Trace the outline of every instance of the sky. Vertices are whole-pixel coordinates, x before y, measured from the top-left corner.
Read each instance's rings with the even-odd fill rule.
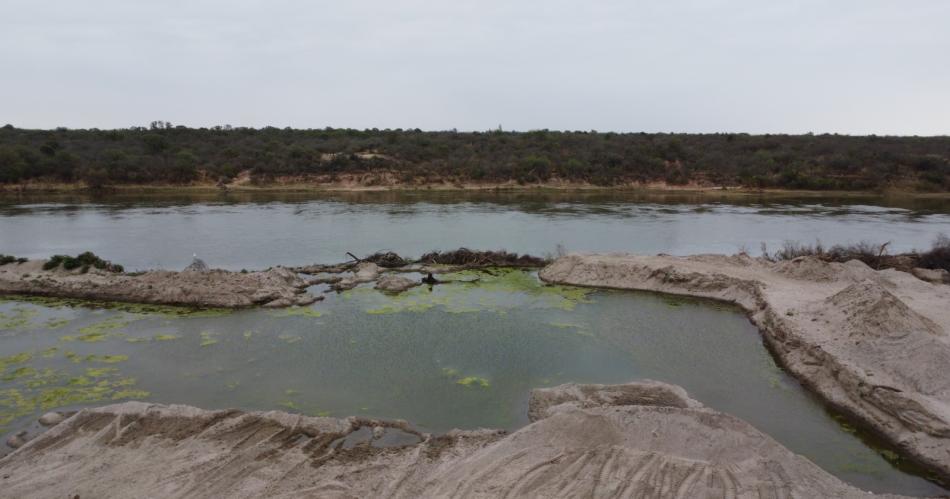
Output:
[[[942,0],[708,0],[698,1],[424,0],[268,1],[0,0],[0,122],[26,128],[122,128],[162,120],[190,126],[409,128],[440,130],[534,129],[669,132],[828,133],[910,135],[950,135],[950,1]]]

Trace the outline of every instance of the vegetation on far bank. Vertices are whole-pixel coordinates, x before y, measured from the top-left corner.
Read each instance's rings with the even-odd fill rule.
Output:
[[[771,254],[763,243],[762,256],[772,261],[789,260],[803,256],[814,256],[826,261],[839,262],[843,263],[852,260],[859,260],[876,270],[891,268],[907,272],[916,267],[930,269],[942,269],[950,272],[950,239],[945,235],[939,235],[929,250],[895,254],[889,254],[888,249],[889,243],[877,244],[866,242],[848,245],[835,245],[827,248],[819,241],[813,245],[788,241],[779,249]]]
[[[370,182],[422,185],[438,183],[521,183],[571,182],[605,186],[658,183],[684,185],[813,190],[878,190],[896,188],[920,192],[950,192],[950,137],[896,137],[884,136],[606,133],[588,131],[473,132],[402,130],[307,129],[249,128],[239,127],[187,128],[156,120],[151,126],[112,130],[85,129],[25,130],[8,125],[0,128],[0,185],[34,182],[81,184],[88,186],[229,183],[242,176],[251,185],[266,185],[277,181],[310,180],[332,182],[372,173]]]

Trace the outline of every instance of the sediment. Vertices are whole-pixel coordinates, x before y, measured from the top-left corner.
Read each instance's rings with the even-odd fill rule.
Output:
[[[566,385],[532,392],[531,424],[511,434],[493,430],[454,431],[438,436],[418,433],[404,422],[387,422],[357,418],[339,419],[310,417],[279,412],[208,411],[181,405],[166,406],[134,402],[83,410],[0,460],[0,497],[232,497],[655,497],[688,498],[832,497],[847,498],[873,497],[844,483],[737,418],[706,408],[686,395],[681,388],[657,382],[645,381],[623,385]]]
[[[895,446],[901,453],[947,481],[950,477],[950,325],[950,286],[926,282],[910,274],[892,269],[876,271],[856,260],[845,263],[825,262],[809,256],[778,262],[744,256],[700,255],[687,257],[626,255],[576,255],[562,256],[538,274],[546,282],[583,286],[652,291],[720,300],[740,305],[762,332],[766,344],[786,369],[836,410],[845,413]]]
[[[103,301],[115,301],[150,304],[213,308],[239,308],[255,306],[283,307],[313,303],[317,298],[307,293],[308,282],[289,269],[278,267],[263,271],[237,272],[222,270],[184,271],[180,272],[159,270],[136,273],[118,273],[92,268],[83,273],[80,269],[69,271],[61,268],[43,270],[44,260],[34,260],[23,263],[13,263],[0,266],[0,295],[30,295]]]

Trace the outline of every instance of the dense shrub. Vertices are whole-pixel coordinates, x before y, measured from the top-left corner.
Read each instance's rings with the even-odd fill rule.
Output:
[[[29,259],[23,258],[18,258],[14,256],[8,255],[0,254],[0,266],[5,265],[16,262],[17,263],[25,263]]]
[[[945,235],[940,235],[936,240],[930,250],[920,254],[919,261],[919,266],[931,269],[942,269],[950,271],[950,239]]]
[[[61,266],[66,270],[72,270],[80,268],[84,274],[91,267],[111,272],[120,273],[125,270],[122,266],[102,259],[91,252],[85,252],[75,257],[64,255],[53,255],[43,266],[43,270],[51,270]]]
[[[889,254],[887,249],[890,243],[877,244],[864,241],[849,245],[836,245],[826,249],[820,241],[813,245],[787,241],[783,244],[782,248],[771,254],[763,244],[763,257],[772,261],[789,260],[804,256],[813,256],[829,262],[845,262],[858,259],[874,269],[894,268],[899,270],[908,271],[915,267],[950,270],[950,238],[940,234],[933,244],[930,250],[922,252],[918,251],[899,254]]]
[[[333,176],[386,172],[406,183],[471,181],[536,183],[555,179],[606,185],[640,182],[696,183],[763,188],[830,189],[866,190],[898,185],[929,191],[950,190],[950,137],[896,137],[821,135],[677,134],[605,133],[579,131],[479,132],[396,130],[233,128],[229,126],[193,129],[156,121],[152,126],[117,130],[29,130],[0,127],[0,183],[14,184],[32,180],[85,183],[93,188],[116,184],[182,183],[203,180],[211,182],[228,181],[246,170],[253,183],[262,184],[287,176]]]

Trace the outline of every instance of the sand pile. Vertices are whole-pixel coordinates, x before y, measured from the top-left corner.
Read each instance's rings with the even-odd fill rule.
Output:
[[[512,434],[489,430],[452,432],[438,437],[418,434],[405,424],[356,419],[315,418],[276,412],[205,411],[188,406],[163,406],[133,402],[80,412],[1,460],[0,497],[231,497],[673,497],[677,498],[796,497],[872,497],[843,483],[740,420],[704,407],[678,387],[647,381],[622,386],[570,385],[532,392],[532,424]]]
[[[70,271],[62,269],[43,270],[43,260],[37,260],[20,264],[0,266],[0,294],[20,294],[107,301],[116,301],[153,304],[235,308],[255,306],[280,307],[311,304],[316,298],[306,292],[307,282],[289,269],[278,267],[264,271],[246,272],[234,272],[223,270],[183,271],[151,271],[140,273],[112,273],[93,268],[84,273],[79,269]]]

